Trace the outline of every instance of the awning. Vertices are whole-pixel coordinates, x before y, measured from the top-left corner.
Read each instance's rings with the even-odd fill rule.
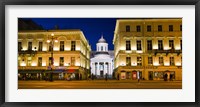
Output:
[[[18,73],[41,73],[45,70],[18,70]]]

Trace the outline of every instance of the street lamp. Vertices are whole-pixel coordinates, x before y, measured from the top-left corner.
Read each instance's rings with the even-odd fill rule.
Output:
[[[53,68],[54,64],[53,66],[54,61],[53,58],[53,54],[54,42],[58,42],[57,38],[53,36],[55,35],[52,33],[51,36],[50,40],[48,37],[47,43],[50,43],[51,47],[51,70],[50,77],[50,81],[53,81],[53,73],[52,75],[53,71]]]

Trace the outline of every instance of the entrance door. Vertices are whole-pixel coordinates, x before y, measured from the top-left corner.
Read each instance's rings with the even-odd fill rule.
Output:
[[[149,71],[148,73],[149,77],[149,80],[153,80],[153,71]]]
[[[132,79],[135,80],[137,79],[137,71],[133,71],[132,74],[133,72]]]
[[[104,72],[102,71],[100,71],[100,77],[103,77]]]

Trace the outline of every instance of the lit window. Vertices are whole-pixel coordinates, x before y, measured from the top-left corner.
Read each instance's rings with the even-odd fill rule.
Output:
[[[148,57],[148,64],[151,65],[153,64],[153,60],[152,57]]]
[[[163,61],[163,57],[159,57],[159,63],[160,65],[164,65]]]
[[[64,51],[64,41],[60,41],[60,51]]]
[[[131,57],[126,57],[126,66],[131,66]]]
[[[126,50],[131,50],[131,47],[130,40],[127,40],[126,43]]]
[[[163,50],[163,41],[162,40],[158,40],[158,50]]]
[[[76,50],[75,46],[76,48],[76,41],[71,41],[71,51],[75,51]]]
[[[42,66],[42,57],[38,57],[38,66]]]
[[[152,50],[152,40],[147,40],[147,50]]]
[[[170,57],[170,65],[172,66],[176,65],[174,63],[174,57]]]
[[[141,45],[141,40],[137,40],[137,50],[142,50]]]
[[[42,44],[43,46],[43,42],[39,42],[39,46],[38,51],[42,51],[42,46],[43,48]]]
[[[142,58],[141,57],[137,57],[137,66],[142,66]]]

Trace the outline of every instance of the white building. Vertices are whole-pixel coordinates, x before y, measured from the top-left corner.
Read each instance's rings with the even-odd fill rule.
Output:
[[[101,37],[96,45],[97,47],[96,46],[96,51],[92,54],[94,54],[93,58],[91,58],[91,74],[95,75],[98,78],[104,78],[106,75],[107,73],[108,77],[112,77],[113,71],[113,63],[114,65],[113,60],[113,51],[108,51],[108,44],[104,38],[103,37],[102,35]]]

